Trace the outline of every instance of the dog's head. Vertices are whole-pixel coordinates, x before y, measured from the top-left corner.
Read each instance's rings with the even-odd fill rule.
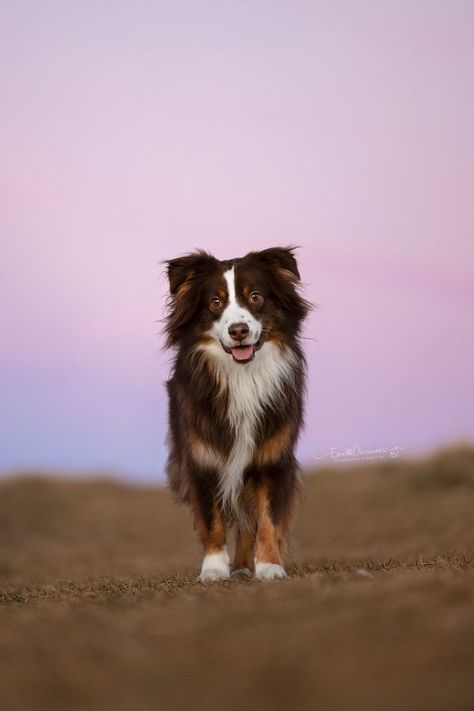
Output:
[[[191,346],[196,343],[213,340],[219,343],[223,349],[236,363],[245,364],[253,360],[265,341],[277,341],[280,345],[289,343],[297,337],[309,307],[308,302],[299,294],[300,277],[293,248],[281,248],[277,247],[250,253],[243,258],[221,261],[202,251],[193,253],[168,261],[167,268],[170,285],[169,311],[166,324],[169,346]]]

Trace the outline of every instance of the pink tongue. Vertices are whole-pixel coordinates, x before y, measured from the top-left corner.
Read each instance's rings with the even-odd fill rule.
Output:
[[[236,360],[240,361],[244,361],[250,359],[252,355],[254,350],[254,345],[249,346],[234,348],[231,349],[232,354]]]

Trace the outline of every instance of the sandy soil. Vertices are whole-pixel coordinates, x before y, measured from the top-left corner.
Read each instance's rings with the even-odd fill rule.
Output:
[[[0,708],[15,711],[162,709],[295,709],[395,711],[460,711],[474,708],[473,662],[474,616],[474,450],[459,448],[420,462],[393,462],[320,470],[305,476],[306,497],[296,522],[287,580],[269,583],[234,581],[203,586],[194,580],[200,560],[187,511],[174,505],[165,490],[126,486],[102,480],[71,481],[32,476],[0,481]]]

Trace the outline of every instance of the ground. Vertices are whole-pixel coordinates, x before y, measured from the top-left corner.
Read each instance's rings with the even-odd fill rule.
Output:
[[[39,477],[17,477],[0,482],[0,708],[15,711],[202,709],[312,709],[342,711],[461,711],[473,708],[474,450],[459,448],[419,462],[394,461],[330,468],[305,474],[306,495],[298,515],[288,562],[289,579],[267,583],[243,580],[204,585],[195,581],[200,561],[187,510],[174,505],[165,489],[124,486],[105,480],[70,481]]]

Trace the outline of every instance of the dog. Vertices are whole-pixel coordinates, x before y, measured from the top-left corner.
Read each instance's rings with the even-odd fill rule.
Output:
[[[276,247],[250,253],[241,258],[221,261],[201,250],[165,262],[170,288],[165,326],[168,347],[175,351],[170,379],[167,383],[169,419],[167,478],[176,499],[189,505],[204,554],[199,580],[203,582],[227,579],[232,575],[255,575],[257,579],[269,580],[287,576],[283,564],[292,512],[300,487],[300,473],[294,450],[303,421],[306,364],[300,341],[301,328],[311,304],[301,295],[301,282],[293,247],[285,248]],[[229,527],[236,527],[235,553],[231,562],[226,543]]]

